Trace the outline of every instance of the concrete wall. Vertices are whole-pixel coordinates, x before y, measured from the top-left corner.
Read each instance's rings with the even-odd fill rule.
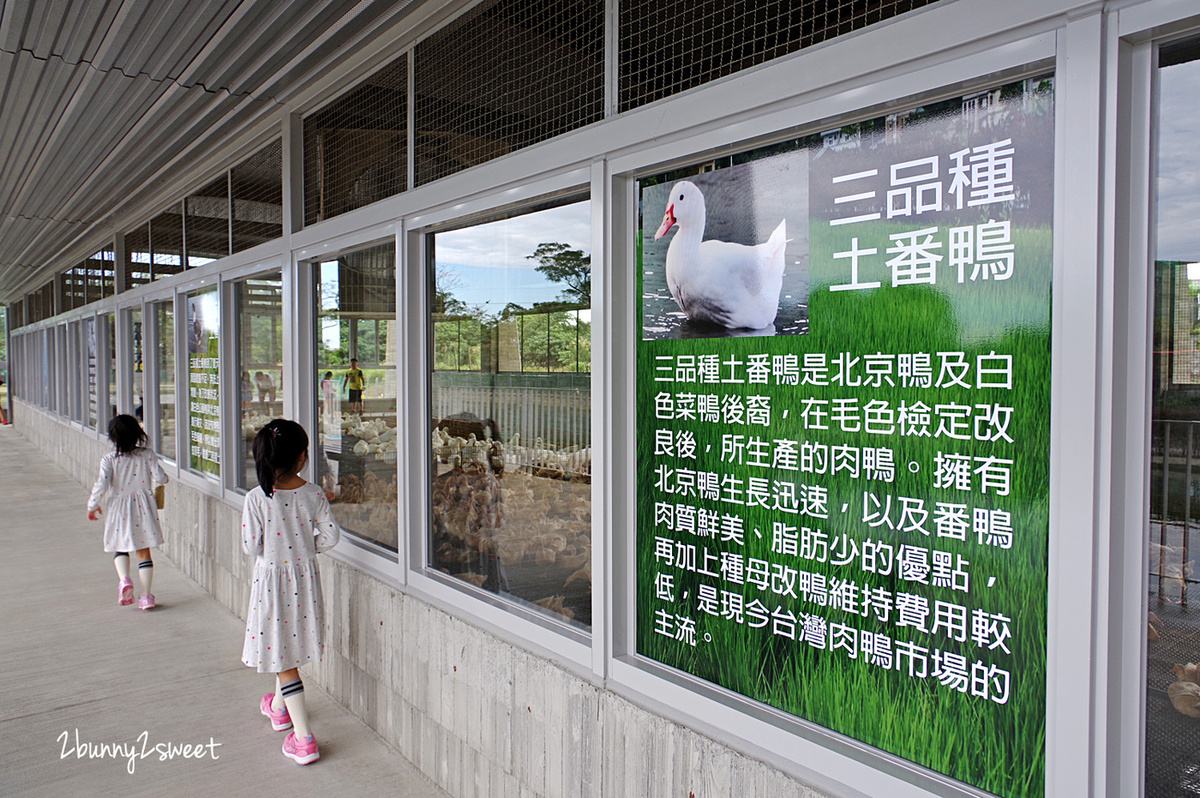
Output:
[[[324,557],[320,563],[329,626],[325,656],[319,666],[305,666],[304,673],[367,723],[451,795],[466,798],[522,798],[526,796],[734,798],[819,795],[775,769],[654,714],[547,661],[340,562]],[[252,562],[240,549],[240,510],[174,481],[167,488],[162,554],[239,617],[244,618]],[[100,458],[110,446],[16,401],[14,427],[87,488],[94,482]]]

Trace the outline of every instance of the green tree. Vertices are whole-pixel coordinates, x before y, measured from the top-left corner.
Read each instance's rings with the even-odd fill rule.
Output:
[[[540,243],[532,255],[526,257],[539,263],[535,269],[546,276],[549,280],[567,285],[560,295],[562,301],[590,306],[590,255],[585,255],[582,250],[572,249],[565,243]]]

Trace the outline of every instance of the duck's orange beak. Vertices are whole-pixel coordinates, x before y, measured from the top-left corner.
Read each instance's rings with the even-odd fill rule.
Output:
[[[654,236],[654,240],[660,240],[676,223],[676,219],[673,212],[673,204],[667,206],[661,225]]]

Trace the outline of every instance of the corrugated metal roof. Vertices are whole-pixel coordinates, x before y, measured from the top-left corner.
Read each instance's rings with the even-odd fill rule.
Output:
[[[273,0],[1,0],[0,5],[0,303],[16,300],[83,258],[152,213],[147,202],[165,203],[178,198],[156,194],[179,178],[180,165],[209,161],[236,135],[271,124],[287,102],[356,47],[394,28],[421,0],[361,0],[357,2],[284,2]],[[195,175],[197,184],[212,175]]]

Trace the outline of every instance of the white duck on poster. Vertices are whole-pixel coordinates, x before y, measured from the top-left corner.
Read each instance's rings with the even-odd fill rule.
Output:
[[[672,188],[661,226],[653,237],[660,240],[676,224],[679,228],[668,247],[665,270],[667,286],[682,311],[693,321],[719,325],[732,329],[742,328],[761,329],[773,324],[778,312],[785,263],[786,233],[785,220],[781,220],[766,242],[752,246],[716,240],[702,240],[706,224],[705,199],[700,189],[690,181],[681,181]]]

